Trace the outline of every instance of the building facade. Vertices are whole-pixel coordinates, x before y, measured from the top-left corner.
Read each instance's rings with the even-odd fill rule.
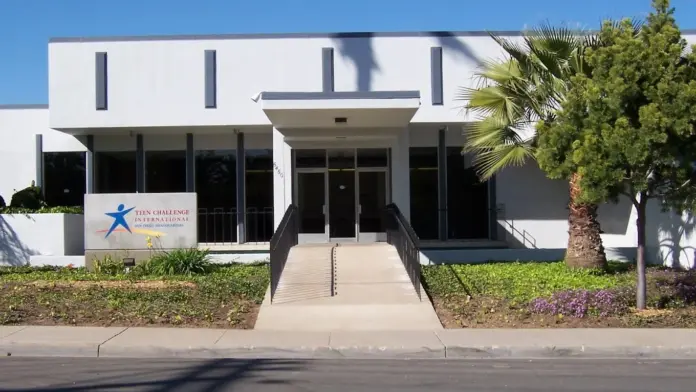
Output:
[[[549,180],[534,164],[506,169],[492,180],[480,183],[467,155],[461,153],[464,126],[475,119],[462,110],[463,102],[456,100],[457,88],[476,86],[475,72],[483,61],[503,56],[489,34],[478,32],[389,33],[60,38],[49,41],[49,105],[6,105],[0,111],[0,133],[3,139],[0,193],[8,203],[13,191],[28,186],[32,180],[43,187],[49,205],[81,205],[84,193],[197,192],[199,243],[233,252],[266,247],[285,210],[293,203],[299,207],[301,242],[374,242],[385,238],[381,211],[387,203],[395,203],[412,224],[423,243],[424,260],[457,262],[499,259],[551,259],[561,257],[567,241],[568,183]],[[689,263],[693,261],[689,218],[665,214],[654,205],[650,243],[655,261]],[[609,258],[630,259],[635,252],[635,212],[626,200],[599,209]]]

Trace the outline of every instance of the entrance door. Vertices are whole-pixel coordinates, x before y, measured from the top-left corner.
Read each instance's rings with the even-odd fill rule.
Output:
[[[358,172],[358,210],[359,242],[369,242],[386,241],[386,237],[384,217],[384,212],[388,198],[387,189],[387,174],[386,170],[374,170],[366,171],[362,170]]]
[[[329,218],[329,236],[331,241],[355,241],[356,237],[356,202],[355,169],[330,169],[328,174]]]
[[[300,243],[325,243],[327,239],[326,192],[326,170],[319,171],[297,172],[297,200],[299,216],[299,237],[298,239]]]

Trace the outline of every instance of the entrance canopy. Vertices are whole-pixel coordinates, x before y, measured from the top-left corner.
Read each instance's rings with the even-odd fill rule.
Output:
[[[265,113],[274,126],[280,128],[378,127],[404,127],[408,125],[420,106],[420,91],[372,91],[370,92],[262,92],[259,97],[259,101]]]

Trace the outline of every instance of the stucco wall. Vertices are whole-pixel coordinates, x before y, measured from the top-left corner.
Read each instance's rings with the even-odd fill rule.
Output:
[[[0,265],[6,265],[17,266],[29,263],[30,257],[38,255],[49,256],[68,256],[84,254],[84,221],[82,215],[62,214],[0,214]]]
[[[48,128],[48,108],[15,108],[11,106],[4,107],[0,106],[0,140],[4,141],[0,145],[0,194],[5,200],[8,205],[14,192],[30,185],[32,181],[36,181],[36,134],[43,134],[43,151],[49,152],[62,151],[84,151],[84,146],[79,138]]]

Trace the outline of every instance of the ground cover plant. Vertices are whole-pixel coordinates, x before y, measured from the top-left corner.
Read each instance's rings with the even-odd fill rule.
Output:
[[[648,311],[635,311],[635,264],[610,262],[607,271],[568,268],[564,263],[560,262],[501,262],[481,264],[427,266],[422,268],[425,285],[443,325],[449,328],[620,327],[696,327],[696,272],[675,270],[662,267],[650,267],[647,272],[648,292]]]
[[[126,272],[126,268],[120,262],[103,259],[94,273],[83,268],[59,267],[0,267],[0,324],[128,326],[177,326],[200,327],[253,328],[257,312],[269,282],[268,268],[265,264],[245,265],[217,265],[206,262],[193,262],[181,256],[191,256],[189,249],[173,255],[186,261],[177,264],[161,256],[150,265],[146,264]]]

